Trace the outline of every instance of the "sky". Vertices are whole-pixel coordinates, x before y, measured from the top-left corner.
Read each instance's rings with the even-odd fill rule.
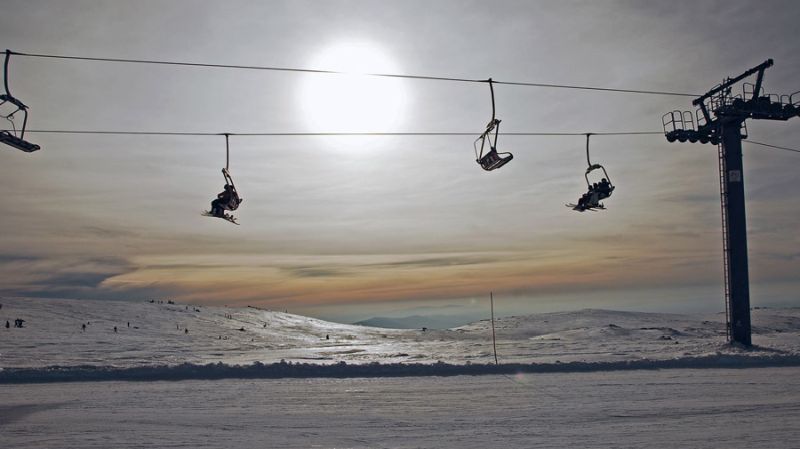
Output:
[[[13,56],[9,74],[12,93],[30,106],[30,130],[102,130],[216,133],[413,132],[468,132],[475,136],[232,136],[230,168],[244,201],[235,214],[242,226],[200,216],[224,184],[225,146],[222,136],[151,136],[27,134],[42,150],[31,154],[0,148],[0,295],[131,300],[166,298],[198,304],[252,305],[348,322],[379,315],[444,314],[473,318],[485,315],[489,291],[494,293],[499,314],[592,308],[684,312],[724,310],[717,152],[712,145],[669,143],[660,135],[591,137],[592,160],[604,165],[616,187],[606,211],[580,214],[565,207],[585,190],[584,136],[500,136],[497,149],[514,153],[514,160],[499,170],[485,172],[476,164],[472,144],[492,115],[487,84],[318,74],[77,61]],[[5,0],[0,17],[0,47],[28,53],[282,67],[580,85],[702,94],[723,80],[773,57],[764,80],[766,91],[787,95],[800,89],[800,47],[791,32],[800,17],[797,1],[494,1],[72,1]],[[800,199],[795,193],[800,154],[743,144],[752,305],[799,305]],[[504,132],[597,132],[660,131],[664,112],[691,109],[691,97],[495,85],[497,112]],[[750,140],[800,148],[800,118],[786,122],[748,121]]]

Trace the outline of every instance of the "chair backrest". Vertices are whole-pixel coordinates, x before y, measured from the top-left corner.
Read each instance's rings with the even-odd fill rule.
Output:
[[[241,201],[238,194],[234,190],[229,201],[225,206],[226,209],[232,211],[237,210]]]
[[[223,205],[226,210],[230,210],[232,211],[237,209],[241,201],[240,197],[234,185],[232,177],[227,169],[228,168],[223,168],[222,173],[224,177],[226,185],[231,185],[231,194],[230,199],[227,204]]]
[[[602,200],[610,197],[614,190],[614,186],[610,184],[609,183],[607,189],[599,191],[599,199]]]

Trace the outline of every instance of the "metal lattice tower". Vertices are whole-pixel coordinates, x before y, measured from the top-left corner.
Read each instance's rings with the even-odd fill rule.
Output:
[[[729,78],[692,102],[697,108],[695,113],[688,111],[673,111],[661,117],[667,141],[711,143],[719,147],[720,190],[723,239],[723,258],[725,290],[726,326],[728,341],[750,346],[751,342],[751,332],[746,224],[742,155],[742,140],[747,138],[746,119],[785,120],[800,115],[800,91],[790,95],[765,94],[762,85],[764,71],[774,64],[770,59],[734,78]],[[731,95],[733,85],[755,73],[757,77],[755,84],[743,83],[742,94]]]

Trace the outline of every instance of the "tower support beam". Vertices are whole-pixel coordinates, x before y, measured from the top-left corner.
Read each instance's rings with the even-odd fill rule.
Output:
[[[741,120],[733,120],[722,124],[722,141],[726,171],[724,178],[726,183],[727,199],[727,206],[724,211],[727,215],[725,222],[728,227],[727,234],[727,243],[729,262],[727,266],[728,273],[726,277],[730,294],[729,309],[729,333],[731,341],[746,345],[751,345],[751,332],[747,238],[742,153],[742,138],[740,132]]]

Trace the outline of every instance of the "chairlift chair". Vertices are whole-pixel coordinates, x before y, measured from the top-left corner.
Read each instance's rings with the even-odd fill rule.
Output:
[[[473,143],[476,157],[476,161],[485,171],[491,171],[499,168],[511,161],[514,155],[506,151],[501,153],[496,150],[497,139],[498,137],[500,120],[495,117],[495,103],[493,87],[493,81],[489,77],[489,82],[492,104],[492,117],[485,130]],[[488,139],[489,143],[489,151],[484,152],[486,145]],[[477,145],[480,141],[480,146]]]
[[[229,148],[229,134],[225,132],[226,146],[226,166],[221,170],[225,181],[226,192],[229,185],[231,196],[225,204],[218,201],[223,197],[221,193],[216,200],[212,201],[212,207],[211,211],[205,211],[202,215],[210,217],[221,218],[234,224],[239,224],[234,216],[229,214],[224,213],[224,211],[233,211],[237,210],[243,200],[239,195],[229,170],[230,153]],[[215,213],[215,207],[223,212],[220,214]]]
[[[587,188],[591,189],[594,185],[589,180],[589,173],[595,170],[602,170],[604,175],[603,177],[608,183],[608,187],[606,192],[599,192],[599,200],[605,199],[611,196],[615,188],[615,187],[611,182],[608,174],[606,170],[602,165],[598,164],[594,164],[587,168],[585,173],[585,177],[587,184]]]
[[[229,143],[229,138],[230,134],[226,133],[224,134],[226,141],[226,166],[221,170],[226,184],[231,186],[232,196],[229,202],[223,205],[223,209],[233,211],[237,209],[243,200],[239,195],[229,171],[230,154]]]
[[[10,92],[8,80],[8,70],[11,54],[11,50],[6,50],[4,69],[4,80],[5,94],[0,94],[0,116],[8,121],[13,129],[0,131],[0,142],[4,143],[15,148],[28,153],[40,150],[40,146],[24,140],[24,136],[26,128],[28,116],[28,107],[21,101],[13,96]],[[24,115],[23,121],[21,129],[17,129],[14,119],[14,115],[21,110]],[[6,113],[1,110],[8,102],[11,112]]]
[[[222,169],[222,173],[226,184],[231,186],[232,197],[228,204],[222,205],[223,209],[233,211],[237,210],[240,204],[243,200],[239,196],[232,178],[227,168],[227,167]]]
[[[588,204],[567,204],[567,206],[581,212],[588,210],[605,209],[604,205],[599,202],[610,197],[616,187],[612,183],[607,171],[601,164],[592,164],[590,159],[589,148],[589,141],[591,134],[587,132],[586,137],[586,151],[588,167],[585,172],[585,178],[587,185],[587,194],[591,194]],[[589,174],[596,170],[602,170],[604,177],[607,183],[607,188],[595,190],[592,183],[589,179]]]

